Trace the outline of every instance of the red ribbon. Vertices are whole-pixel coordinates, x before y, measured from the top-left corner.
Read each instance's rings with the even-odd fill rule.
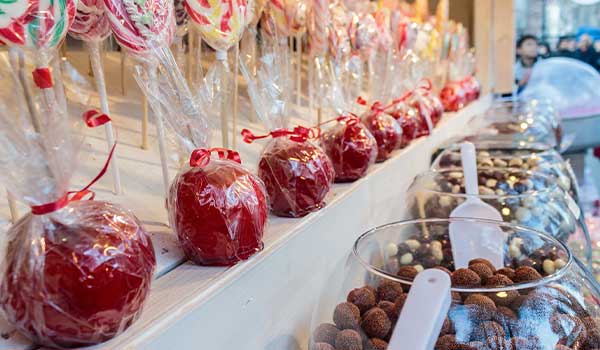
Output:
[[[88,127],[92,128],[103,125],[109,122],[111,122],[111,118],[107,115],[97,110],[89,110],[85,112],[84,111],[83,118],[85,122]]]
[[[43,68],[39,68],[35,69],[32,73],[34,82],[37,87],[41,89],[48,89],[53,87],[53,81],[51,73],[49,69],[50,68],[45,67]]]
[[[31,206],[31,212],[35,215],[45,215],[61,209],[68,205],[70,202],[82,200],[85,197],[89,195],[88,200],[93,200],[96,194],[88,189],[91,187],[104,176],[107,171],[115,150],[117,143],[115,142],[111,148],[109,155],[103,167],[94,179],[82,189],[78,191],[70,191],[56,201],[39,205]],[[94,110],[89,110],[83,114],[83,118],[87,126],[91,128],[106,124],[106,123],[111,121],[110,117],[107,115]]]
[[[229,149],[219,148],[213,148],[207,149],[201,148],[203,149],[195,149],[192,153],[190,157],[189,165],[192,167],[202,167],[208,165],[210,161],[212,152],[216,152],[219,158],[220,159],[224,159],[234,161],[241,164],[241,159],[239,153],[235,151]]]
[[[262,139],[270,137],[276,138],[289,136],[289,139],[296,142],[304,142],[311,138],[318,138],[320,135],[320,128],[308,128],[301,126],[295,126],[293,130],[285,129],[277,129],[272,131],[267,134],[263,135],[255,135],[248,129],[243,129],[241,133],[245,142],[249,144],[258,139]]]

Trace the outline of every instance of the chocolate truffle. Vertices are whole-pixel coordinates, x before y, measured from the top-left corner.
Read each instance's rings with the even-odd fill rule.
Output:
[[[483,263],[475,263],[470,265],[469,264],[469,269],[475,272],[480,277],[481,281],[485,284],[485,281],[489,278],[493,276],[493,273],[489,266]]]
[[[334,312],[333,319],[336,326],[340,329],[357,329],[359,325],[360,317],[360,311],[357,306],[353,304],[348,302],[344,302],[337,305]]]
[[[377,306],[384,311],[392,322],[396,322],[399,316],[395,303],[388,301],[383,300],[385,301],[380,301]]]
[[[373,338],[365,342],[365,350],[386,350],[389,344],[385,341],[377,338]]]
[[[485,295],[479,294],[472,294],[467,297],[464,302],[464,305],[471,305],[476,308],[471,308],[477,315],[476,317],[480,320],[490,320],[494,315],[496,311],[496,306],[493,300]]]
[[[403,289],[401,283],[385,280],[378,286],[377,291],[377,295],[380,301],[387,301],[394,302],[399,296],[403,294]]]
[[[395,307],[396,311],[398,314],[399,315],[401,311],[408,296],[408,294],[403,294],[397,298],[394,304],[395,304]]]
[[[480,263],[486,265],[494,274],[496,271],[496,270],[494,266],[489,260],[481,258],[477,258],[469,261],[468,265],[471,267],[471,265]]]
[[[370,337],[375,338],[383,338],[387,335],[391,328],[391,322],[388,317],[386,313],[381,309],[377,307],[374,307],[364,314],[361,324],[361,327],[366,334]]]
[[[445,272],[449,275],[451,276],[452,275],[451,271],[446,268],[442,266],[436,266],[433,268],[441,270]]]
[[[492,336],[487,338],[484,343],[484,347],[482,348],[476,348],[479,349],[500,350],[511,350],[512,346],[505,338],[503,333],[501,336]]]
[[[510,278],[505,275],[501,274],[497,274],[493,276],[492,276],[487,279],[483,285],[487,287],[499,287],[508,286],[514,284],[514,283]]]
[[[364,287],[362,288],[353,289],[347,296],[347,301],[355,305],[359,308],[361,315],[367,311],[371,308],[375,306],[376,302],[376,297],[370,289]]]
[[[533,348],[529,341],[525,338],[521,337],[514,337],[510,339],[510,343],[512,347],[513,350],[526,350],[531,349]]]
[[[456,339],[454,335],[444,335],[440,337],[439,337],[436,343],[435,348],[437,350],[448,350],[452,348],[450,347],[456,344]]]
[[[362,341],[361,337],[359,333],[353,330],[346,329],[339,332],[336,338],[335,345],[336,350],[363,350]]]
[[[448,317],[447,316],[444,320],[440,333],[440,337],[441,336],[451,333],[454,333],[454,328],[452,323]]]
[[[472,332],[470,337],[471,341],[478,341],[485,342],[489,338],[505,338],[505,333],[503,327],[498,323],[494,321],[485,321],[476,325]]]
[[[336,337],[340,330],[333,324],[323,323],[316,328],[314,332],[312,341],[315,343],[327,343],[331,345],[335,345],[335,341]]]
[[[415,267],[411,266],[403,266],[398,270],[397,275],[403,279],[411,281],[415,278],[418,273],[418,271]]]
[[[333,346],[327,343],[316,343],[312,346],[312,350],[336,350]]]
[[[461,268],[454,271],[451,276],[452,286],[459,287],[475,287],[481,285],[481,280],[479,276],[473,271],[469,269]]]
[[[527,266],[519,266],[515,271],[515,275],[513,279],[514,282],[517,283],[528,282],[537,280],[542,278],[538,271],[531,267]]]
[[[496,271],[496,275],[503,275],[507,277],[512,280],[514,277],[515,272],[512,268],[508,267],[504,267],[504,268],[499,269]]]

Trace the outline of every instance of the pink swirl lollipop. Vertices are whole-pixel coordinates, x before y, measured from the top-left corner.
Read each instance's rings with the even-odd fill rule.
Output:
[[[173,2],[170,0],[104,0],[105,7],[111,26],[114,35],[120,44],[134,54],[144,53],[148,51],[153,47],[164,47],[170,45],[175,29],[175,18],[173,14]]]
[[[83,41],[101,41],[110,35],[110,23],[105,13],[103,0],[79,0],[77,7],[77,12],[72,26],[69,31],[70,36]]]
[[[309,37],[310,48],[313,56],[318,56],[322,57],[326,55],[328,47],[328,32],[330,20],[329,9],[329,0],[312,0],[312,4],[309,16],[309,25],[307,26]]]

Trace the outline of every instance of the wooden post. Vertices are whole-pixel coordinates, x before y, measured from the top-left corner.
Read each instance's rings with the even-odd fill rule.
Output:
[[[479,0],[474,2],[474,43],[477,61],[476,63],[477,77],[482,85],[483,94],[489,93],[493,88],[493,68],[492,64],[493,60],[493,4],[494,0]]]
[[[494,91],[498,93],[506,93],[512,91],[514,83],[515,42],[515,25],[514,0],[493,0],[493,22],[493,47],[492,66],[494,69]]]

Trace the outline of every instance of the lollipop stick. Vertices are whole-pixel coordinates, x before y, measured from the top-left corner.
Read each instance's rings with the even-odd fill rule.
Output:
[[[203,75],[202,56],[202,37],[199,35],[197,35],[197,38],[195,50],[195,64],[196,62],[198,72],[196,73],[197,77],[197,79],[202,79]]]
[[[141,148],[145,150],[149,149],[148,140],[148,102],[147,98],[145,94],[143,94],[143,98],[142,105],[143,109],[142,124],[142,143]]]
[[[295,39],[296,43],[296,106],[300,106],[301,99],[302,79],[301,75],[302,55],[302,35],[298,34]]]
[[[193,74],[194,48],[195,39],[196,33],[195,28],[191,27],[188,32],[188,44],[187,67],[187,79],[189,84],[193,84]]]
[[[162,171],[164,188],[165,192],[165,196],[168,196],[168,192],[170,183],[170,180],[168,168],[168,159],[166,151],[166,146],[163,120],[163,116],[159,115],[155,115],[157,132],[158,139],[159,145],[159,151],[161,162],[161,167]],[[147,67],[150,84],[150,88],[155,94],[158,90],[158,78],[156,73],[157,67],[155,66]],[[147,108],[147,100],[146,102],[146,110]]]
[[[237,123],[238,115],[238,105],[239,85],[238,81],[239,63],[239,56],[240,52],[239,47],[239,43],[234,46],[234,53],[235,57],[234,62],[234,74],[233,72],[234,82],[233,110],[232,117],[232,148],[236,150]]]
[[[120,54],[120,61],[121,65],[120,66],[120,73],[121,81],[120,79],[121,85],[121,92],[124,97],[125,93],[125,77],[126,59],[126,55],[123,49],[121,49]]]
[[[308,88],[309,108],[311,114],[313,112],[314,104],[314,72],[314,59],[310,58],[308,60]]]
[[[13,224],[18,220],[19,216],[17,207],[17,203],[14,196],[7,189],[7,194],[8,204],[11,216],[11,220]]]
[[[223,91],[226,91],[222,95],[221,107],[220,116],[221,122],[222,144],[223,148],[229,148],[229,142],[228,127],[227,114],[228,108],[227,93],[228,89],[227,84],[227,77],[223,77]],[[226,66],[227,64],[227,52],[223,51],[216,51],[216,59],[222,64]],[[222,72],[226,72],[225,68]]]
[[[25,73],[25,61],[24,52],[20,49],[12,46],[9,50],[9,58],[12,65],[16,73],[23,91],[27,106],[27,108],[35,130],[39,132],[39,126],[37,122],[36,111],[32,99],[32,95],[26,80]]]
[[[110,116],[110,112],[109,107],[103,68],[101,60],[100,49],[100,41],[92,41],[87,43],[90,54],[90,58],[99,96],[102,114],[103,113]],[[121,194],[122,190],[119,170],[117,162],[118,157],[114,154],[110,165],[113,177],[113,185],[115,194]],[[108,150],[110,151],[115,141],[112,122],[105,123],[105,132]]]

